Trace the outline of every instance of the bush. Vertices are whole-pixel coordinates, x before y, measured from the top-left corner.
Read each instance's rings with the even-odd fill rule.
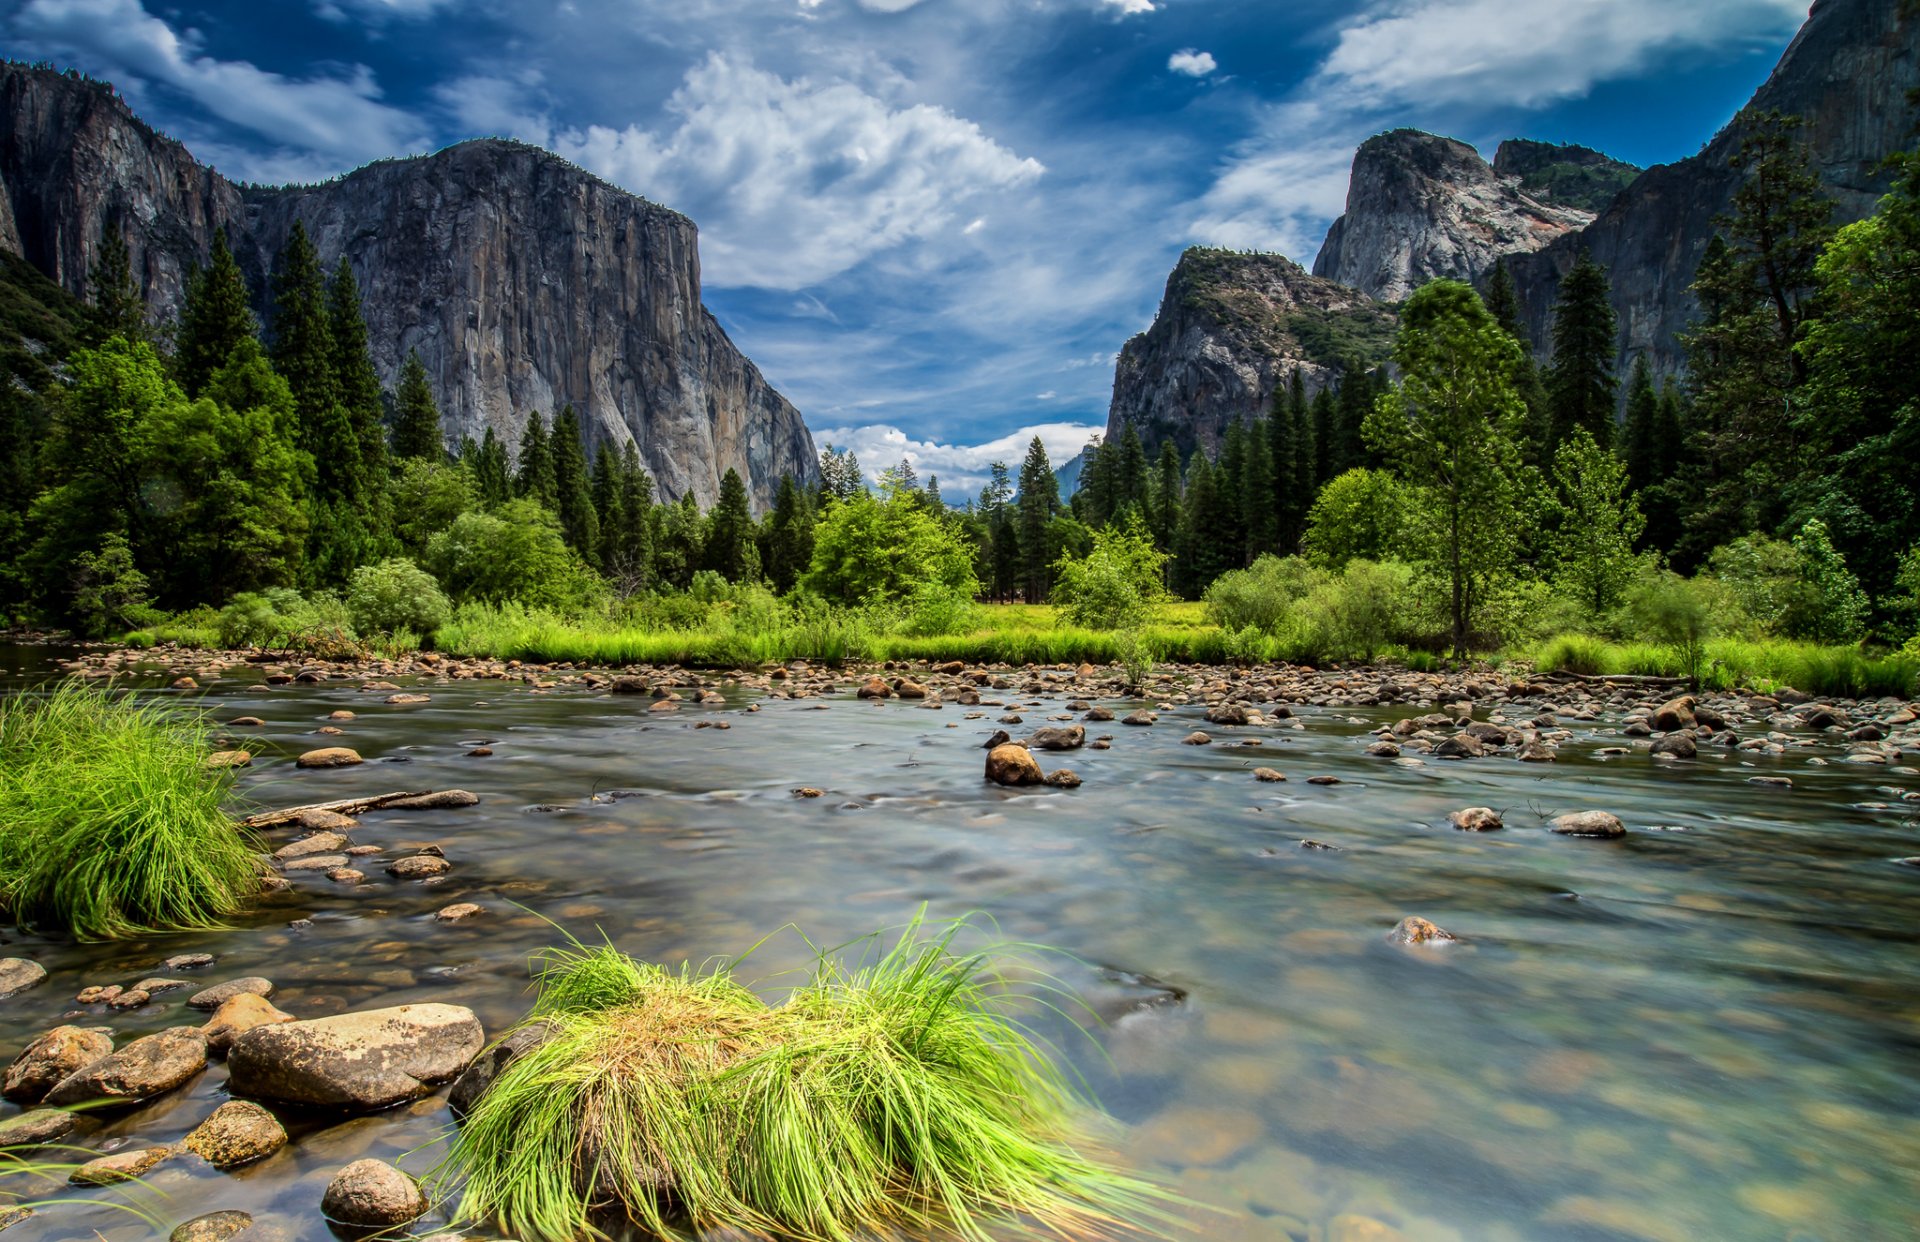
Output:
[[[103,940],[162,930],[213,928],[241,909],[260,884],[255,845],[221,809],[231,786],[230,770],[206,767],[212,739],[204,723],[167,708],[69,680],[41,698],[22,695],[0,702],[0,908],[21,925],[59,928],[82,940]]]
[[[433,577],[405,558],[393,558],[355,570],[348,584],[347,607],[353,628],[362,635],[396,634],[403,630],[430,635],[449,619],[451,605]]]
[[[1226,631],[1237,631],[1251,627],[1264,634],[1275,635],[1288,623],[1298,603],[1326,578],[1301,558],[1262,555],[1248,569],[1228,571],[1207,588],[1204,597],[1209,619]]]
[[[1054,565],[1055,584],[1052,597],[1062,616],[1072,624],[1097,629],[1132,629],[1151,622],[1155,605],[1170,597],[1163,583],[1168,556],[1158,551],[1138,515],[1130,512],[1124,526],[1104,528],[1093,533],[1091,550],[1082,558],[1063,555]]]

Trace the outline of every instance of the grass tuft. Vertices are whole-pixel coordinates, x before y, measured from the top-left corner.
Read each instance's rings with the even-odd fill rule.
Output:
[[[0,701],[0,909],[20,925],[63,929],[83,941],[106,940],[153,931],[213,928],[238,911],[260,885],[254,843],[223,812],[233,775],[204,765],[211,747],[205,723],[162,704],[140,704],[128,695],[67,680],[42,696],[23,695]]]
[[[495,1223],[531,1242],[574,1238],[624,1224],[663,1238],[726,1229],[818,1242],[836,1242],[903,1229],[945,1228],[979,1242],[990,1224],[1016,1220],[1059,1236],[1111,1237],[1163,1216],[1164,1195],[1078,1151],[1091,1110],[1014,1017],[985,956],[952,952],[961,923],[929,936],[917,920],[877,960],[850,968],[822,953],[808,982],[771,1007],[734,978],[730,964],[671,972],[634,961],[610,947],[554,952],[538,975],[540,993],[529,1022],[544,1024],[549,1038],[502,1073],[469,1114],[437,1178],[463,1184],[458,1220]]]

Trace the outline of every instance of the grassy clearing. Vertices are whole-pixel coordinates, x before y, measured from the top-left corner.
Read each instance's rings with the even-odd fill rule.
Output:
[[[255,847],[222,810],[231,786],[231,773],[206,768],[205,758],[212,748],[205,723],[158,704],[141,705],[129,696],[69,680],[42,696],[22,695],[0,701],[0,908],[18,924],[61,929],[87,942],[153,931],[215,927],[240,910],[259,885]]]
[[[1087,1106],[1008,1011],[983,956],[951,952],[958,925],[929,937],[916,922],[878,960],[849,970],[822,954],[811,980],[771,1007],[736,980],[728,966],[674,973],[636,962],[611,948],[555,951],[540,972],[540,994],[529,1022],[546,1023],[552,1037],[508,1067],[469,1114],[438,1176],[463,1185],[458,1220],[496,1223],[529,1242],[578,1238],[620,1219],[662,1238],[725,1229],[824,1242],[937,1226],[983,1241],[987,1226],[1016,1218],[1059,1236],[1110,1237],[1158,1217],[1159,1192],[1079,1154]]]
[[[1916,692],[1916,678],[1920,676],[1920,659],[1906,655],[1869,656],[1852,647],[1827,647],[1783,640],[1755,641],[1720,639],[1706,642],[1704,685],[1715,690],[1747,686],[1764,692],[1790,687],[1812,695],[1857,698],[1910,695]],[[1685,663],[1679,650],[1659,644],[1616,643],[1586,635],[1562,634],[1544,642],[1531,654],[1538,672],[1564,671],[1592,675],[1686,676]]]

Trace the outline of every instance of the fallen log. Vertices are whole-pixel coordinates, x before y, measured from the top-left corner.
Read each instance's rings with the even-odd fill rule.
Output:
[[[309,804],[249,815],[240,822],[248,828],[270,828],[292,822],[304,813],[316,811],[326,811],[350,816],[381,808],[405,799],[424,796],[435,791],[400,791],[366,797],[345,799],[313,804]]]

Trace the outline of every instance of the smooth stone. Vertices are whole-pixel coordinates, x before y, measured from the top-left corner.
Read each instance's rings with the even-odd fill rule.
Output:
[[[255,1162],[279,1151],[289,1141],[285,1129],[272,1113],[256,1104],[239,1100],[230,1100],[222,1104],[182,1140],[182,1145],[218,1169],[227,1170]]]
[[[202,1029],[211,1052],[222,1055],[229,1050],[233,1041],[246,1032],[259,1026],[294,1021],[294,1016],[278,1009],[266,997],[252,993],[243,993],[230,997],[219,1005]]]
[[[137,1104],[179,1087],[197,1076],[207,1064],[207,1044],[199,1029],[192,1027],[173,1027],[136,1040],[63,1079],[44,1097],[46,1105],[58,1107],[98,1101],[116,1105]]]
[[[100,1031],[61,1024],[45,1032],[26,1047],[7,1068],[0,1093],[7,1100],[24,1105],[38,1103],[62,1080],[112,1053],[114,1045],[110,1036]]]
[[[246,1212],[235,1210],[223,1210],[205,1214],[180,1224],[168,1236],[168,1242],[227,1242],[252,1226],[255,1219]]]
[[[229,1052],[230,1088],[236,1095],[279,1102],[358,1111],[376,1110],[422,1096],[461,1073],[486,1044],[477,1017],[465,1007],[436,1003],[423,1003],[257,1027],[236,1038]]]
[[[1578,837],[1609,839],[1625,836],[1627,830],[1621,820],[1613,814],[1602,811],[1584,811],[1560,815],[1551,821],[1550,830],[1557,834]]]
[[[1409,916],[1404,918],[1387,933],[1387,940],[1391,943],[1403,945],[1414,945],[1455,942],[1458,938],[1430,921],[1417,916]]]
[[[186,1003],[193,1008],[210,1012],[218,1009],[227,1001],[238,995],[249,994],[261,997],[272,996],[274,989],[273,982],[263,977],[252,976],[238,978],[220,983],[196,992]]]
[[[1005,743],[990,750],[986,760],[985,779],[1004,786],[1036,785],[1044,783],[1045,777],[1037,761],[1025,747],[1010,743]]]
[[[46,970],[36,962],[23,958],[0,958],[0,999],[4,999],[34,987],[43,982],[47,976]]]
[[[361,764],[364,760],[356,751],[345,747],[325,747],[305,752],[296,759],[296,767],[304,769],[329,769]]]
[[[1463,831],[1480,832],[1498,830],[1504,827],[1504,820],[1497,811],[1486,807],[1470,807],[1450,812],[1449,821],[1455,829]]]
[[[329,1182],[322,1199],[321,1210],[329,1221],[356,1228],[388,1229],[409,1223],[425,1213],[428,1205],[425,1196],[413,1178],[386,1162],[373,1159],[362,1159],[347,1165]]]

